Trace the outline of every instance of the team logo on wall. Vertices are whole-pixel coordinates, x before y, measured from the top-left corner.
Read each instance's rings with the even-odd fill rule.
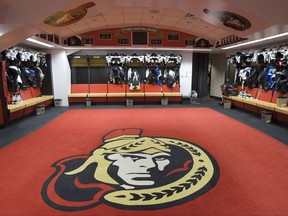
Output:
[[[102,138],[104,144],[94,149],[89,155],[81,155],[65,158],[52,165],[56,170],[46,181],[43,185],[41,194],[44,201],[53,208],[65,211],[77,211],[92,208],[103,203],[110,206],[123,209],[134,209],[141,210],[165,208],[180,204],[194,199],[206,193],[215,186],[219,178],[219,169],[216,161],[209,153],[202,148],[189,142],[177,139],[162,137],[142,136],[142,129],[119,129],[110,132]]]

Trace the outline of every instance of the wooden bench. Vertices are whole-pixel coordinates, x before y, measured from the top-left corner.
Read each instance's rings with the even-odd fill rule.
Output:
[[[107,102],[107,98],[108,86],[107,84],[90,84],[89,87],[89,92],[87,96],[90,100],[91,98],[91,102],[97,103],[98,102]]]
[[[140,88],[139,90],[135,89],[131,90],[130,87],[130,85],[127,85],[126,96],[126,100],[129,99],[134,100],[132,101],[138,103],[145,102],[145,86],[147,85],[143,84],[140,84]]]
[[[275,109],[275,115],[277,116],[275,116],[278,122],[285,123],[285,124],[288,123],[288,107],[280,107],[276,106]]]
[[[22,101],[15,104],[11,104],[7,105],[7,106],[9,113],[9,121],[12,121],[18,118],[22,117],[31,113],[35,112],[36,106],[39,105],[43,105],[46,107],[53,104],[53,98],[55,98],[51,95],[43,95],[43,96],[31,98]]]
[[[70,93],[72,94],[68,94],[68,99],[69,103],[82,103],[86,102],[86,98],[88,97],[88,93]]]
[[[108,102],[125,102],[126,100],[126,91],[127,85],[125,84],[108,84],[107,101]]]
[[[165,85],[140,84],[140,90],[130,90],[129,85],[127,84],[89,84],[72,84],[71,89],[71,93],[67,95],[69,103],[84,103],[88,97],[92,102],[116,103],[119,102],[124,103],[128,99],[130,99],[137,103],[137,102],[142,103],[146,102],[149,103],[161,103],[161,99],[166,98],[171,102],[182,102],[182,96],[179,85],[174,88],[169,88]]]
[[[276,101],[277,101],[277,97],[282,96],[288,96],[286,93],[286,95],[280,94],[276,92],[272,95],[272,90],[266,91],[262,89],[253,89],[253,92],[249,93],[249,90],[245,90],[254,97],[252,98],[244,98],[237,96],[224,96],[223,99],[226,100],[231,100],[232,104],[232,106],[237,107],[254,112],[260,114],[264,111],[271,111],[273,116],[273,119],[281,123],[288,123],[288,103],[287,105],[283,107],[277,106]]]
[[[176,84],[176,86],[172,88],[167,87],[169,86],[163,85],[162,87],[163,97],[168,98],[168,101],[171,102],[178,102],[182,103],[182,93],[180,93],[180,88],[179,84]]]
[[[162,85],[145,84],[145,102],[154,102],[161,103],[161,100],[163,97],[164,96],[162,90]]]
[[[85,103],[86,101],[87,96],[89,91],[89,85],[87,84],[72,84],[71,87],[71,94],[68,94],[68,102],[71,103]]]

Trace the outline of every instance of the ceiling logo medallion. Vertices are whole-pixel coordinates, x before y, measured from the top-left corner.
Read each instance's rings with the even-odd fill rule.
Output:
[[[87,13],[87,9],[96,5],[95,4],[94,2],[89,2],[84,4],[83,4],[73,9],[66,11],[61,11],[57,12],[50,16],[45,18],[43,21],[46,24],[56,27],[60,27],[69,25],[74,23],[78,21],[84,17]]]
[[[226,26],[239,31],[243,31],[250,28],[251,26],[251,22],[246,18],[238,14],[232,12],[226,11],[217,11],[213,12],[206,8],[202,11],[207,14],[215,17],[219,20]]]

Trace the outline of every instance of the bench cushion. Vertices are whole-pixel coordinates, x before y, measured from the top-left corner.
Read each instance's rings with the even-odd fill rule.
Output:
[[[276,106],[275,109],[276,112],[288,115],[288,107],[280,107]]]
[[[121,92],[116,93],[118,92],[114,93],[107,93],[107,97],[126,97],[124,96],[126,95],[124,91],[123,93]]]
[[[258,100],[256,104],[256,106],[262,108],[273,111],[275,110],[276,104],[264,101],[260,101]]]
[[[148,97],[146,96],[153,97],[160,97],[158,96],[162,97],[163,95],[163,93],[159,92],[145,92],[145,96]]]
[[[87,93],[70,93],[72,94],[68,94],[68,97],[87,97]]]
[[[87,97],[88,95],[89,99],[91,96],[91,98],[96,97],[106,97],[107,95],[107,93],[88,93]]]
[[[145,95],[145,93],[143,92],[127,92],[126,95],[126,97],[144,97]]]

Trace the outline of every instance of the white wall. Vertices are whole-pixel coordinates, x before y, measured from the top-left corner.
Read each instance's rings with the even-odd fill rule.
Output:
[[[51,61],[52,79],[53,87],[54,99],[62,99],[62,106],[69,106],[68,99],[68,95],[71,91],[71,72],[67,56],[64,50],[53,50],[51,53]]]
[[[183,95],[183,97],[188,97],[192,89],[191,90],[192,82],[192,71],[193,53],[191,52],[182,52],[181,54],[182,56],[182,60],[180,68],[180,91]]]
[[[226,55],[224,54],[211,54],[210,57],[212,61],[211,74],[211,83],[210,96],[218,97],[222,97],[222,94],[220,89],[220,85],[222,85],[225,81]]]

